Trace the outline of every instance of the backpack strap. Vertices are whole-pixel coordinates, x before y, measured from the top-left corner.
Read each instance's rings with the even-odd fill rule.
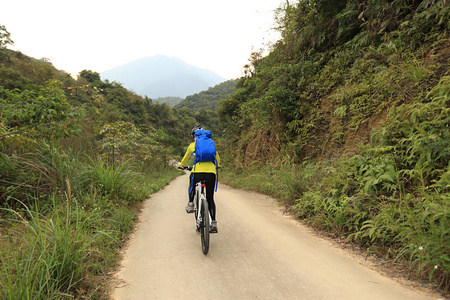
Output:
[[[191,194],[193,189],[193,184],[195,173],[192,173],[190,187],[189,194]]]
[[[216,179],[215,192],[217,192],[218,182],[219,173],[218,170],[218,163],[215,155],[216,174]]]

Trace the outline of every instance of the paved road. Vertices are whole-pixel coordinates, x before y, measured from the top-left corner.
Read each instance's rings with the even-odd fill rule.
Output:
[[[216,197],[219,233],[211,236],[210,250],[207,256],[202,254],[199,235],[194,231],[194,217],[185,213],[184,208],[187,201],[188,176],[184,175],[177,178],[163,190],[153,195],[145,204],[138,227],[125,254],[121,269],[117,275],[121,282],[113,292],[113,299],[119,300],[160,299],[344,299],[409,299],[438,299],[423,295],[403,287],[396,283],[363,266],[341,250],[337,249],[328,242],[309,234],[307,229],[283,214],[272,199],[259,194],[233,189],[220,184]]]

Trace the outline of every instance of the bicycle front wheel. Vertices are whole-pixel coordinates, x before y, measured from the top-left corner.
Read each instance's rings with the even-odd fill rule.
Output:
[[[209,250],[210,232],[210,221],[208,205],[207,201],[203,198],[201,202],[201,211],[202,223],[200,227],[201,233],[202,252],[206,255],[207,254]]]

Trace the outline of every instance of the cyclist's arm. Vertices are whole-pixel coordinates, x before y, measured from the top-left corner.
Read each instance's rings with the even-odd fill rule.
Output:
[[[191,155],[195,150],[195,142],[192,142],[188,147],[186,152],[183,158],[180,163],[179,167],[182,168],[183,168],[188,160],[191,156]]]

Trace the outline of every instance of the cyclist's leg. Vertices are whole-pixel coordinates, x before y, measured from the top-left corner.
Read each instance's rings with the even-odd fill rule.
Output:
[[[214,195],[216,179],[216,175],[213,173],[208,173],[207,178],[206,191],[206,195],[210,213],[211,217],[211,223],[210,232],[213,233],[218,233],[218,228],[216,218],[216,207],[214,199]]]
[[[203,173],[205,174],[206,182],[206,197],[207,199],[210,212],[212,221],[216,221],[216,208],[214,198],[214,194],[216,179],[216,175],[213,173]]]
[[[216,179],[216,175],[213,173],[195,173],[194,179],[194,183],[196,181],[205,181],[206,183],[206,197],[208,204],[208,208],[210,213],[211,219],[211,227],[210,232],[216,233],[218,232],[217,228],[216,215],[216,208],[214,199],[214,195]]]
[[[216,221],[216,208],[214,200],[214,194],[216,179],[216,175],[213,173],[193,173],[194,177],[193,181],[191,180],[192,184],[195,186],[196,183],[200,181],[206,181],[206,196],[209,208],[212,221]]]
[[[191,173],[189,179],[188,196],[189,194],[189,202],[193,202],[194,198],[195,191],[195,187],[196,181],[194,184],[192,177],[193,179],[194,173]],[[192,190],[191,188],[192,186]]]
[[[189,178],[189,182],[188,193],[189,201],[185,208],[187,213],[191,213],[195,212],[194,205],[193,200],[194,202],[195,188],[195,183],[197,183],[193,181],[197,179],[196,178],[194,175],[194,173],[191,173]],[[191,188],[192,186],[192,190]]]
[[[213,173],[192,173],[194,174],[193,185],[194,185],[200,181],[205,181],[206,183],[206,196],[212,220],[215,220],[215,205],[214,200],[215,178],[215,174]]]

